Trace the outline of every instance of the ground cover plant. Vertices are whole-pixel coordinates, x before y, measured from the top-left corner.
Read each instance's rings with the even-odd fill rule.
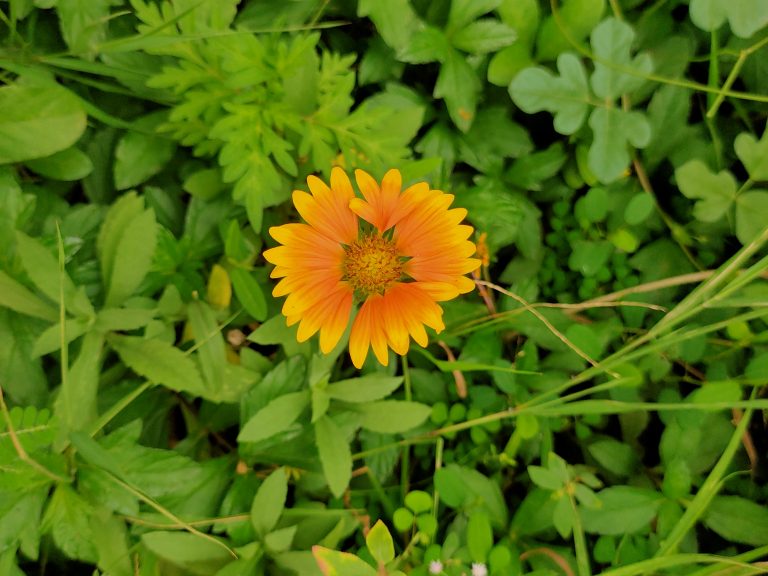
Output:
[[[764,416],[768,378],[768,3],[759,0],[6,0],[0,8],[0,575],[268,575],[742,575],[768,573],[768,433]]]

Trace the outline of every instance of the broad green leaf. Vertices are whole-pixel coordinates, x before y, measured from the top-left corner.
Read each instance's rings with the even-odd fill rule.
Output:
[[[356,403],[369,402],[382,399],[396,390],[402,382],[402,377],[390,377],[379,374],[370,374],[364,376],[340,381],[330,384],[326,387],[325,391],[331,398],[343,401]]]
[[[86,115],[78,97],[68,90],[54,82],[36,83],[17,83],[0,87],[0,108],[3,112],[0,121],[0,164],[19,162],[46,157],[68,148],[78,140],[86,128]]]
[[[59,303],[63,287],[64,306],[69,313],[86,316],[91,316],[94,312],[91,304],[82,288],[77,288],[65,271],[60,275],[58,259],[38,240],[30,237],[18,231],[16,237],[18,254],[25,269],[30,278],[37,288],[53,301]]]
[[[154,131],[164,118],[164,113],[153,113],[143,117],[135,122],[136,129],[128,132],[119,139],[115,151],[114,177],[116,189],[124,190],[141,184],[159,172],[171,158],[175,150],[175,144],[169,138],[153,135]]]
[[[634,448],[625,443],[622,443],[612,438],[604,438],[588,445],[588,451],[602,467],[617,475],[626,477],[631,475],[635,470],[638,464],[638,459]]]
[[[25,406],[44,406],[49,395],[49,378],[43,370],[42,362],[33,355],[35,339],[39,333],[39,327],[28,318],[5,309],[0,308],[0,382],[7,397],[15,404]]]
[[[245,309],[252,317],[258,321],[262,321],[266,318],[267,310],[266,300],[261,287],[253,277],[251,273],[241,268],[233,267],[229,271],[232,284],[236,296]]]
[[[323,576],[377,576],[377,571],[363,560],[352,554],[333,550],[316,545],[312,547],[312,553]]]
[[[433,497],[426,492],[419,490],[411,490],[405,497],[404,502],[407,507],[416,514],[424,513],[430,511],[433,507]]]
[[[594,139],[590,147],[588,156],[589,166],[600,181],[604,183],[612,182],[622,176],[630,163],[629,145],[638,148],[644,148],[649,143],[651,135],[650,125],[644,115],[640,112],[626,111],[616,108],[601,108],[594,109],[589,120],[589,124],[593,131]]]
[[[69,558],[95,564],[97,558],[97,552],[94,545],[89,519],[92,508],[72,487],[66,484],[59,484],[56,488],[48,503],[40,529],[45,533],[50,533],[56,546]]]
[[[386,2],[381,2],[377,0],[359,0],[357,14],[362,17],[367,16],[373,21],[377,30],[388,46],[399,52],[406,48],[416,32],[423,26],[413,9],[409,0],[390,0]]]
[[[454,47],[472,54],[483,54],[496,51],[513,43],[516,39],[516,34],[514,30],[496,19],[488,18],[473,22],[452,36],[451,40]]]
[[[153,209],[149,209],[142,212],[129,221],[122,231],[116,246],[112,268],[107,284],[108,288],[105,302],[106,306],[117,306],[121,304],[136,291],[151,267],[157,241],[157,226]]]
[[[715,496],[709,505],[702,520],[706,526],[724,538],[729,541],[756,546],[762,546],[768,539],[768,510],[760,504],[739,496]]]
[[[206,389],[196,365],[192,359],[177,348],[164,341],[156,339],[145,339],[140,337],[112,335],[109,339],[110,344],[118,354],[123,362],[132,370],[155,384],[160,384],[179,392],[188,392],[197,396],[205,395]]]
[[[569,498],[562,494],[556,501],[553,513],[553,523],[557,531],[563,539],[569,539],[572,533],[576,512],[573,507]]]
[[[587,277],[595,276],[599,271],[605,267],[611,255],[614,251],[613,246],[607,241],[598,241],[578,240],[572,244],[572,251],[568,259],[568,265],[570,269],[578,272]]]
[[[330,405],[330,397],[326,391],[326,390],[318,388],[313,388],[311,391],[311,399],[312,415],[311,422],[314,423],[325,415]]]
[[[309,391],[302,391],[283,395],[271,401],[244,424],[238,436],[238,442],[256,442],[270,437],[289,428],[298,418],[308,405],[310,401]]]
[[[104,334],[93,331],[86,334],[82,341],[81,348],[76,360],[69,368],[67,379],[62,385],[55,406],[55,412],[64,426],[66,431],[79,430],[89,425],[97,417],[97,392],[100,373],[102,349],[104,344]]]
[[[190,303],[187,307],[189,322],[197,347],[197,353],[207,389],[215,396],[224,384],[224,376],[226,360],[226,348],[222,334],[213,311],[207,303],[198,300]]]
[[[0,270],[0,305],[25,315],[32,316],[50,321],[54,321],[58,319],[59,315],[58,311],[50,304],[42,300],[17,281],[9,276],[4,272]]]
[[[95,52],[101,42],[105,39],[110,12],[110,0],[57,0],[56,8],[63,37],[72,53],[80,55],[84,55]]]
[[[452,48],[448,53],[440,68],[433,94],[435,98],[444,98],[452,121],[463,132],[468,131],[474,119],[476,110],[479,82],[477,75],[464,56]]]
[[[631,50],[635,35],[632,29],[627,23],[615,18],[607,18],[592,31],[591,39],[595,60],[595,70],[591,78],[591,85],[596,95],[600,98],[614,100],[626,93],[630,93],[642,85],[645,80],[643,76],[651,73],[653,66],[649,55],[643,54],[632,59]],[[628,74],[620,69],[631,69],[637,72],[637,76]]]
[[[217,545],[213,542],[198,535],[180,531],[176,532],[155,531],[146,533],[141,536],[141,540],[144,546],[154,554],[174,565],[184,569],[186,573],[197,576],[209,576],[233,560],[232,556],[221,546]]]
[[[536,40],[536,56],[539,61],[553,60],[564,52],[574,50],[573,42],[578,42],[577,47],[586,48],[583,41],[595,28],[601,21],[606,8],[606,0],[564,0],[560,3],[559,18],[555,18],[554,14],[547,16],[538,28],[538,32]],[[564,27],[568,35],[562,29]]]
[[[515,161],[505,175],[506,180],[523,189],[532,190],[541,190],[542,182],[556,175],[565,163],[567,159],[562,142],[556,142],[545,150],[537,151],[524,155]]]
[[[739,195],[736,199],[736,234],[740,242],[745,245],[750,242],[768,226],[768,191],[758,190],[752,190]]]
[[[504,502],[500,486],[494,481],[473,469],[460,466],[456,464],[450,464],[437,470],[434,477],[435,487],[442,501],[447,505],[453,508],[464,508],[469,515],[477,511],[481,511],[487,514],[493,527],[500,530],[506,527],[508,519],[508,509]]]
[[[698,200],[694,206],[694,216],[699,220],[706,222],[713,222],[722,218],[729,209],[736,198],[737,184],[732,174],[725,170],[715,174],[701,160],[691,160],[676,170],[675,175],[680,191],[688,198]]]
[[[332,494],[337,498],[341,497],[348,485],[351,478],[352,468],[352,458],[349,443],[343,432],[329,416],[325,415],[315,423],[315,432],[316,442],[324,475]]]
[[[598,508],[581,508],[583,526],[587,532],[608,535],[624,535],[650,529],[651,520],[656,516],[656,512],[664,497],[659,493],[649,489],[627,486],[612,486],[597,493],[602,505]]]
[[[381,433],[402,433],[420,425],[428,418],[432,409],[427,405],[409,401],[384,400],[360,405],[362,419],[361,426],[365,429]]]
[[[488,66],[487,79],[492,84],[503,87],[507,87],[510,83],[521,70],[533,66],[534,62],[530,53],[530,48],[524,44],[517,41],[513,45],[503,48],[492,56]]]
[[[299,525],[294,525],[272,531],[264,537],[264,543],[267,549],[272,553],[284,552],[290,549],[297,531]]]
[[[281,467],[273,471],[260,486],[254,498],[251,508],[251,522],[256,532],[262,539],[274,529],[284,509],[287,495],[287,480],[286,471]]]
[[[556,474],[547,468],[539,466],[531,465],[526,468],[532,482],[536,485],[547,490],[555,491],[561,489],[563,486],[563,480]]]
[[[452,0],[448,20],[447,28],[452,31],[456,31],[462,29],[481,16],[495,9],[501,4],[501,0]]]
[[[120,197],[117,201],[113,203],[106,215],[97,239],[97,246],[103,282],[108,286],[116,263],[117,251],[126,228],[131,222],[142,214],[144,210],[144,201],[134,192],[130,192]]]
[[[95,329],[105,332],[116,331],[129,331],[138,329],[144,327],[156,317],[157,311],[153,309],[137,308],[104,308],[98,312],[94,326]]]
[[[102,508],[97,510],[91,515],[90,522],[93,542],[98,554],[98,565],[101,570],[111,576],[133,576],[134,572],[128,547],[128,536],[125,521],[107,509]]]
[[[768,124],[759,142],[755,137],[748,133],[742,133],[737,136],[734,143],[734,148],[737,155],[745,167],[751,179],[755,181],[768,181]]]
[[[488,516],[482,512],[477,512],[470,515],[467,527],[467,544],[472,561],[478,563],[483,563],[487,561],[487,557],[493,545],[493,534],[490,522]]]
[[[55,180],[66,181],[74,181],[82,179],[89,175],[93,169],[93,164],[90,158],[76,147],[71,147],[46,157],[28,161],[24,164],[36,173]]]
[[[701,29],[708,31],[713,31],[719,28],[727,19],[734,34],[742,38],[749,38],[768,23],[768,5],[762,0],[690,0],[689,14],[692,22]]]
[[[586,74],[583,65],[577,56],[566,53],[558,57],[557,65],[560,76],[556,76],[546,68],[538,67],[527,68],[521,71],[510,84],[509,91],[514,103],[523,111],[530,114],[545,110],[554,114],[554,127],[557,132],[567,135],[573,134],[582,126],[590,105],[590,93]]]
[[[395,557],[394,544],[391,534],[382,520],[378,520],[370,530],[366,536],[366,545],[373,558],[380,564],[386,564],[392,561]]]
[[[522,44],[530,49],[535,37],[540,18],[541,10],[540,3],[536,0],[502,0],[497,10],[502,21],[505,24],[515,31],[518,37],[517,43]]]
[[[398,59],[404,62],[415,64],[420,64],[437,61],[444,62],[448,57],[452,50],[448,39],[442,30],[429,26],[425,26],[413,34],[405,48],[398,55]]]

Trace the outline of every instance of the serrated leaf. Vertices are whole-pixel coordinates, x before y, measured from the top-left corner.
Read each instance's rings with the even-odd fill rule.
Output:
[[[89,522],[89,518],[92,508],[83,498],[68,485],[59,483],[48,504],[41,526],[43,532],[51,533],[57,548],[63,552],[67,557],[85,562],[93,563],[98,559]]]
[[[315,423],[315,432],[316,442],[324,474],[329,487],[333,495],[338,498],[342,496],[348,485],[351,478],[352,468],[352,459],[349,444],[342,431],[329,416],[325,415]]]
[[[742,38],[749,38],[768,23],[768,5],[762,0],[691,0],[689,12],[691,20],[698,27],[707,31],[713,31],[719,28],[727,19],[734,34]]]
[[[366,545],[373,558],[380,564],[386,564],[392,561],[395,557],[394,544],[391,534],[382,520],[378,520],[370,530],[366,536]]]
[[[572,54],[565,53],[558,56],[557,67],[560,75],[556,76],[546,68],[540,67],[527,68],[518,73],[510,85],[509,92],[515,104],[523,111],[530,114],[545,110],[554,114],[554,129],[561,134],[568,135],[575,133],[582,125],[590,106],[590,95],[588,82],[585,70],[579,58]]]
[[[430,26],[426,26],[413,34],[408,43],[398,54],[398,59],[404,62],[415,64],[420,64],[437,61],[442,62],[446,60],[451,50],[450,42],[442,30]]]
[[[594,138],[588,154],[589,167],[601,182],[606,183],[612,182],[622,176],[630,162],[629,145],[638,148],[644,148],[649,143],[651,135],[650,125],[642,113],[633,111],[626,111],[615,108],[596,108],[590,116],[589,124],[593,131]]]
[[[68,148],[78,140],[86,128],[86,115],[78,97],[55,82],[18,83],[0,87],[0,108],[3,112],[0,121],[0,164],[19,162],[45,157]]]
[[[750,242],[768,226],[768,191],[756,190],[752,190],[739,195],[736,199],[736,234],[740,242],[745,245]]]
[[[285,470],[281,466],[271,473],[260,486],[254,498],[251,508],[251,522],[256,532],[262,539],[275,528],[284,509],[287,496],[287,478]]]
[[[206,390],[197,367],[191,358],[178,349],[164,341],[156,339],[148,339],[132,336],[124,336],[112,335],[109,340],[110,345],[114,348],[124,363],[132,370],[155,384],[160,384],[179,392],[187,392],[199,396],[205,395]]]
[[[736,198],[737,184],[732,174],[725,170],[715,174],[700,160],[696,159],[688,162],[676,170],[675,177],[681,192],[688,198],[698,200],[694,206],[694,215],[698,220],[706,222],[713,222],[722,218],[730,208]]]
[[[646,80],[642,77],[651,73],[653,66],[650,56],[646,54],[631,58],[631,49],[635,35],[633,30],[627,23],[615,18],[608,18],[598,25],[592,32],[591,41],[595,58],[595,70],[591,78],[591,85],[596,95],[600,98],[614,100],[626,93],[630,93],[642,85]],[[638,75],[631,75],[620,70],[629,68],[634,70]]]
[[[342,401],[356,403],[369,402],[381,399],[395,391],[403,381],[402,377],[390,377],[379,374],[370,374],[364,376],[340,381],[330,384],[326,387],[325,391],[331,398]]]
[[[501,4],[501,0],[452,0],[448,20],[447,28],[453,31],[458,30],[463,28],[479,17],[495,9]]]
[[[385,400],[360,405],[360,409],[362,417],[361,426],[365,429],[381,433],[401,433],[417,427],[425,421],[431,413],[431,408],[424,404],[408,401]]]
[[[55,406],[55,412],[67,431],[82,429],[93,421],[97,414],[97,407],[96,398],[100,371],[102,350],[104,342],[104,335],[94,331],[86,334],[83,339],[80,351],[74,363],[69,367],[67,380],[62,384]]]
[[[513,43],[517,36],[514,30],[498,20],[491,18],[486,18],[471,23],[452,36],[451,40],[454,47],[472,54],[483,54],[496,51]]]
[[[56,12],[59,18],[59,22],[63,37],[72,53],[83,55],[96,50],[99,43],[103,41],[106,36],[107,25],[109,20],[110,4],[109,0],[56,0]]]
[[[479,82],[477,75],[464,56],[454,49],[450,49],[440,68],[433,94],[435,98],[444,98],[450,115],[454,123],[461,131],[466,132],[472,124],[476,111]]]
[[[751,179],[755,181],[768,181],[768,124],[762,137],[759,141],[752,135],[748,133],[739,134],[736,138],[734,144],[734,148],[737,155],[745,167]]]
[[[256,442],[270,437],[285,430],[292,425],[306,408],[310,402],[309,391],[302,391],[283,395],[271,401],[244,424],[238,436],[238,442]]]

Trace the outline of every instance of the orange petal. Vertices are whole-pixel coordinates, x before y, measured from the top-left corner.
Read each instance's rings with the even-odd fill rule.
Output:
[[[375,226],[382,233],[394,225],[393,218],[396,212],[402,184],[402,178],[399,170],[391,169],[385,174],[380,187],[374,178],[364,171],[357,169],[354,174],[359,187],[365,199],[365,203],[359,200],[350,201],[350,209],[359,216]]]

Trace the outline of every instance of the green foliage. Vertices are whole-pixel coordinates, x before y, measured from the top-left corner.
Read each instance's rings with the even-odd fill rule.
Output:
[[[273,2],[268,0],[15,0],[0,4],[0,546],[0,574],[219,575],[488,575],[750,573],[760,569],[768,532],[764,417],[768,354],[766,299],[768,187],[767,69],[768,8],[759,0],[699,0],[647,3],[636,0],[387,0]],[[481,261],[475,291],[442,304],[446,329],[387,366],[352,367],[345,349],[348,336],[327,356],[286,324],[263,251],[274,244],[269,227],[299,220],[289,198],[314,173],[326,178],[333,166],[368,169],[377,179],[389,168],[399,168],[406,185],[425,180],[466,210]]]

